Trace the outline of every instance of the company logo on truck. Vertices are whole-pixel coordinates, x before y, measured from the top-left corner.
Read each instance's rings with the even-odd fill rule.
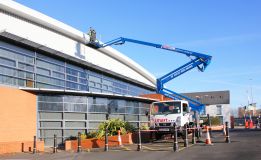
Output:
[[[166,122],[170,122],[170,120],[166,118],[158,118],[156,119],[155,117],[155,122],[159,123]]]

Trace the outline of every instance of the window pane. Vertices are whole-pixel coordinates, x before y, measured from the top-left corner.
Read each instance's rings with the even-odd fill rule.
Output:
[[[24,87],[25,85],[25,80],[19,79],[18,80],[18,86],[20,86]]]
[[[108,86],[107,85],[103,85],[103,87],[102,87],[104,90],[108,90]]]
[[[46,62],[42,60],[37,59],[37,66],[39,66],[43,68],[49,69],[61,72],[64,72],[64,67],[57,65],[47,62]]]
[[[61,103],[53,103],[39,102],[38,105],[38,109],[44,111],[63,111],[63,104]]]
[[[32,57],[27,57],[26,55],[25,60],[26,63],[34,64],[34,58]]]
[[[77,77],[72,76],[68,75],[67,76],[67,80],[68,80],[72,81],[77,82]]]
[[[130,114],[134,114],[134,108],[132,107],[126,107],[126,113]]]
[[[31,80],[26,80],[26,87],[29,87],[33,88],[34,86],[34,82]]]
[[[53,71],[53,75],[52,73],[53,77],[55,77],[63,79],[65,78],[65,75],[62,73],[57,72]]]
[[[47,56],[37,53],[37,58],[39,58],[53,63],[56,64],[63,66],[64,66],[64,62],[59,60],[57,60],[48,56]]]
[[[51,83],[51,81],[49,77],[41,76],[42,75],[37,75],[36,78],[36,80],[40,82]]]
[[[222,115],[222,106],[220,105],[215,106],[217,107],[217,115]]]
[[[79,85],[80,89],[80,90],[84,91],[88,91],[88,86],[84,85]]]
[[[16,59],[16,54],[10,51],[8,51],[4,49],[0,48],[0,56],[3,57],[9,58],[12,59]]]
[[[89,81],[92,81],[97,83],[101,83],[101,78],[95,76],[89,75]]]
[[[106,105],[94,104],[93,105],[89,105],[88,107],[88,111],[91,112],[107,112],[107,106]]]
[[[79,72],[81,78],[87,78],[87,74],[84,72]]]
[[[0,75],[0,83],[12,85],[16,85],[17,83],[17,79],[15,78],[10,77],[6,76]]]
[[[87,97],[79,96],[64,96],[64,102],[77,103],[87,103]]]
[[[98,84],[97,82],[95,87],[97,88],[101,88],[103,86],[99,83]]]
[[[64,86],[64,82],[65,84],[64,80],[61,80],[48,77],[39,75],[37,75],[36,78],[37,81],[47,83],[54,85]]]
[[[79,104],[65,103],[64,106],[64,108],[65,106],[64,111],[77,112],[87,112],[87,104]]]
[[[3,74],[13,76],[17,76],[17,72],[16,69],[13,69],[8,67],[0,66],[0,74]]]
[[[89,91],[91,92],[95,92],[100,93],[103,91],[101,89],[93,88],[94,87],[89,87]]]
[[[108,86],[112,86],[113,84],[113,82],[108,80],[103,79],[103,84],[107,85]]]
[[[119,94],[121,94],[121,92],[122,90],[118,88],[114,88],[113,91]]]
[[[66,87],[70,89],[73,89],[78,90],[78,84],[72,82],[68,82],[67,80],[66,85]]]
[[[80,79],[82,78],[79,79],[80,83],[85,84],[87,84],[87,80],[85,79]]]
[[[94,87],[95,87],[95,82],[89,81],[89,86]]]
[[[78,76],[78,71],[70,68],[66,68],[66,73],[71,75]]]
[[[56,86],[44,83],[41,83],[37,82],[36,85],[37,88],[43,88],[56,89],[64,89],[64,88],[60,86]]]
[[[96,104],[103,104],[107,105],[108,103],[107,98],[96,98],[95,101],[96,99]]]
[[[11,66],[15,67],[16,66],[16,62],[13,60],[11,60],[6,58],[0,57],[0,64],[5,64],[3,65]]]
[[[46,96],[39,95],[41,96],[38,96],[38,101],[53,102],[63,102],[63,100],[62,96],[54,96],[52,95],[48,96],[44,95]]]
[[[26,72],[26,79],[32,79],[33,81],[34,77],[33,73]]]
[[[36,73],[45,75],[49,76],[50,74],[50,70],[45,69],[37,67],[36,72]]]

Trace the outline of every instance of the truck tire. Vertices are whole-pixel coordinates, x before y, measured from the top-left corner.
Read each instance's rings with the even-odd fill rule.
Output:
[[[155,133],[155,137],[157,141],[158,140],[162,138],[163,134],[159,133]]]
[[[178,137],[182,137],[183,139],[184,135],[182,132],[179,132],[177,133]]]
[[[192,122],[190,122],[187,127],[189,128],[193,128],[195,124]],[[191,129],[190,129],[188,130],[188,134],[190,134],[194,131]]]

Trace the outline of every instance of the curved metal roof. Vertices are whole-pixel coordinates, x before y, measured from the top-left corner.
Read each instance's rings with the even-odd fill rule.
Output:
[[[0,1],[0,9],[23,18],[37,24],[50,29],[67,37],[82,44],[85,44],[89,42],[89,36],[86,34],[72,27],[52,18],[34,10],[20,4],[11,0]],[[156,78],[145,69],[141,66],[126,56],[111,47],[105,47],[107,48],[103,48],[96,50],[103,54],[108,56],[122,63],[138,73],[143,77],[150,83],[146,84],[153,86],[151,87],[155,87],[156,82]],[[133,78],[135,77],[130,77]]]

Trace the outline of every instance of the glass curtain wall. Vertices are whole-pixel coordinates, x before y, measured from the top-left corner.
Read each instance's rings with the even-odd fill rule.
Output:
[[[63,89],[85,91],[95,92],[110,93],[125,95],[131,95],[135,96],[152,93],[153,91],[128,83],[106,75],[92,71],[82,66],[77,66],[70,63],[47,56],[40,53],[28,50],[0,41],[0,83],[8,85],[25,87],[38,88],[59,89]]]
[[[133,125],[137,127],[138,119],[142,123],[148,123],[148,117],[145,116],[145,112],[149,110],[150,102],[144,102],[134,101],[119,99],[115,99],[95,97],[80,96],[62,95],[38,95],[38,137],[44,140],[47,146],[53,144],[53,135],[57,133],[58,140],[61,145],[66,139],[72,136],[77,136],[77,132],[86,133],[92,130],[96,130],[100,123],[106,120],[106,114],[109,107],[111,110],[110,118],[118,118],[129,122]]]

